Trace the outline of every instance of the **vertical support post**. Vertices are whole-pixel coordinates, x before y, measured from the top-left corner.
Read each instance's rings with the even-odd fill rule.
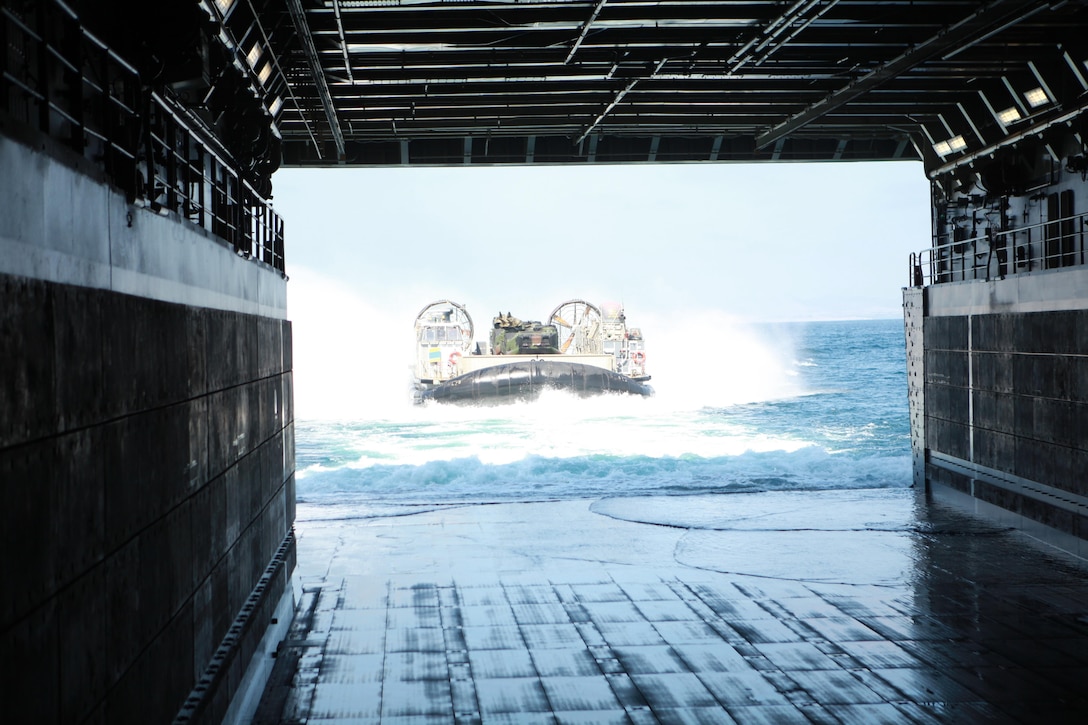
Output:
[[[923,491],[926,481],[925,474],[926,452],[925,425],[925,371],[924,321],[926,310],[926,296],[927,288],[921,287],[903,288],[904,327],[906,344],[908,396],[911,437],[913,480],[914,487]]]

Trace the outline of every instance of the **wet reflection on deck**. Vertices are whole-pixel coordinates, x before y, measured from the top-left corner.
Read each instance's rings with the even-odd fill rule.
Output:
[[[292,635],[280,648],[281,670],[266,694],[256,722],[450,723],[1009,722],[1082,722],[1088,713],[1088,573],[1076,560],[1026,545],[1023,538],[938,505],[921,503],[912,490],[873,490],[634,498],[442,507],[397,517],[351,518],[361,512],[298,505],[299,568],[303,593]]]

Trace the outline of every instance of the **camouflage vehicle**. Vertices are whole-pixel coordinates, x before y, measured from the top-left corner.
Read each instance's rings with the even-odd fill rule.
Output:
[[[533,354],[550,355],[559,353],[559,333],[556,325],[544,325],[539,322],[522,322],[508,313],[504,315],[500,313],[494,320],[494,325],[491,331],[490,342],[491,353],[495,355]]]
[[[475,327],[464,306],[445,299],[426,306],[416,318],[415,401],[419,402],[485,403],[535,399],[546,388],[565,390],[581,396],[614,393],[648,396],[653,394],[645,364],[646,359],[641,330],[627,327],[622,306],[612,303],[600,307],[579,299],[566,301],[554,309],[547,322],[520,320],[509,313],[499,313],[493,320],[486,349],[474,341]]]

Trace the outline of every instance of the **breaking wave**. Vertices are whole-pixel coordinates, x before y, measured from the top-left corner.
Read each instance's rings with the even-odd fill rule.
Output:
[[[910,485],[911,472],[902,327],[896,320],[785,325],[735,329],[727,351],[710,349],[710,360],[721,359],[714,375],[698,375],[682,354],[670,360],[665,344],[652,372],[657,393],[653,398],[615,396],[579,399],[560,393],[546,394],[533,403],[482,408],[391,403],[353,419],[296,421],[297,492],[299,501],[326,506],[372,506],[376,516],[390,514],[377,503],[417,506],[504,501],[852,488],[902,488]],[[700,360],[698,370],[707,371],[707,360]]]

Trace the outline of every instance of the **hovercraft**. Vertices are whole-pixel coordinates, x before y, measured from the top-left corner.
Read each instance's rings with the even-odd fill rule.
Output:
[[[426,305],[416,318],[415,402],[487,404],[536,399],[544,390],[561,390],[583,397],[612,393],[645,396],[654,394],[646,370],[645,344],[640,329],[627,326],[623,306],[612,302],[599,307],[579,298],[557,305],[546,322],[521,320],[508,313],[495,316],[486,346],[474,340],[475,327],[465,306],[446,299]]]

